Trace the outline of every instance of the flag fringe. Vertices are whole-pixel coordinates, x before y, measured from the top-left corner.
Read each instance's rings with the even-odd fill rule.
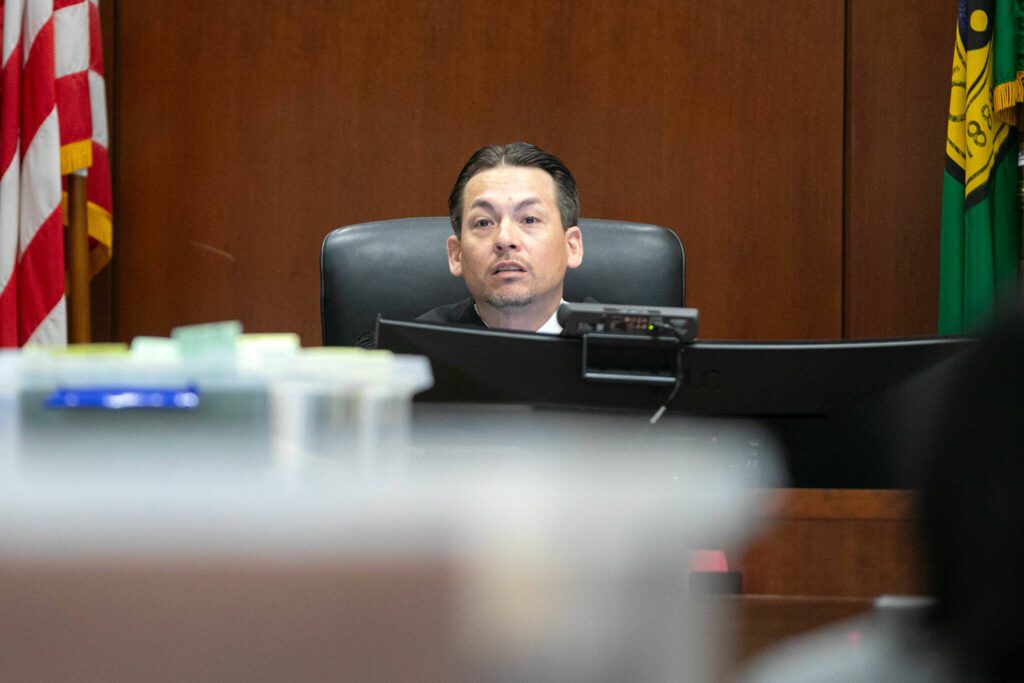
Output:
[[[94,276],[108,264],[112,255],[112,216],[110,212],[92,201],[87,201],[87,213],[88,235],[90,239],[89,265],[90,277]],[[68,226],[68,199],[66,190],[62,195],[61,207],[63,224]]]
[[[95,276],[110,261],[112,254],[112,217],[110,213],[98,205],[92,202],[87,202],[88,226],[89,237],[96,242],[90,248],[90,277]]]
[[[61,165],[61,175],[66,175],[83,168],[89,168],[92,164],[92,139],[88,139],[62,145],[60,149]]]
[[[1017,126],[1017,117],[1016,104],[1024,102],[1024,71],[1018,71],[1015,80],[999,84],[993,90],[993,103],[996,119],[1013,126]]]

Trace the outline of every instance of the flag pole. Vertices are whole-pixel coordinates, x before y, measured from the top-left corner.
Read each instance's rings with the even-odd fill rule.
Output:
[[[68,217],[68,280],[67,291],[69,316],[68,325],[68,343],[89,343],[91,339],[90,287],[89,276],[88,231],[86,184],[85,176],[74,173],[67,175]]]

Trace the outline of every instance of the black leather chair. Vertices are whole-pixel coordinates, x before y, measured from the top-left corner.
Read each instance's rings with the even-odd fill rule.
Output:
[[[373,329],[378,314],[397,319],[412,319],[437,306],[464,299],[469,295],[462,279],[449,274],[445,241],[452,231],[448,217],[424,217],[371,222],[335,229],[324,239],[321,250],[321,314],[324,346],[354,345],[360,334]],[[563,297],[570,302],[590,297],[602,303],[662,306],[683,306],[685,302],[685,255],[676,233],[659,226],[611,220],[579,219],[584,238],[584,264],[567,272]]]

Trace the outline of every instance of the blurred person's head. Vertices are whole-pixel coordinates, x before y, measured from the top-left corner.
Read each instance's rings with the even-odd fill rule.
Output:
[[[1024,640],[1019,633],[1024,606],[1024,314],[997,324],[964,359],[949,387],[924,455],[922,490],[923,525],[933,592],[937,600],[933,623],[949,640],[955,657],[968,673],[980,675],[980,680],[1016,680],[1024,676]]]

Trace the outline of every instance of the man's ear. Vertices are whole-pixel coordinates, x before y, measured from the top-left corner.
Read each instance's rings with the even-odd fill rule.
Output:
[[[567,254],[567,268],[576,268],[580,266],[582,262],[584,253],[582,232],[578,226],[572,226],[565,231],[565,235]]]
[[[449,268],[452,275],[458,277],[462,276],[461,251],[461,241],[453,235],[448,237],[447,242],[447,247]]]

